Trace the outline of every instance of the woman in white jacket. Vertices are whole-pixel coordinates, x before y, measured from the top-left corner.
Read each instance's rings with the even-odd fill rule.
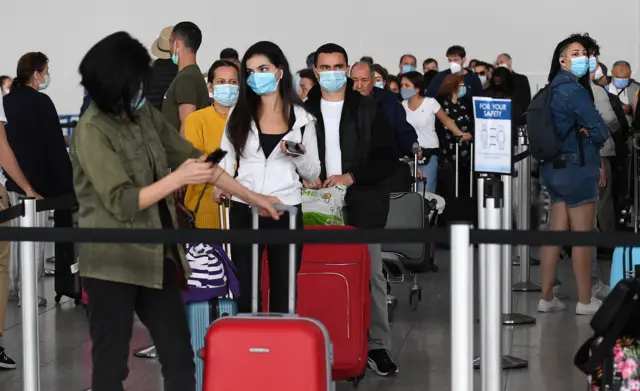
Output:
[[[273,43],[264,41],[255,44],[247,50],[242,60],[239,85],[240,89],[238,101],[230,114],[220,148],[228,152],[220,165],[229,173],[236,176],[237,181],[253,191],[276,197],[285,205],[301,207],[301,179],[312,182],[320,175],[320,169],[314,117],[305,110],[297,94],[287,60],[279,47]],[[270,293],[269,306],[271,312],[288,312],[288,245],[270,245],[267,249],[269,264]],[[239,312],[251,311],[251,294],[252,272],[251,261],[252,245],[234,245],[233,250],[233,261],[236,265],[241,294],[238,300]],[[233,196],[230,212],[230,225],[232,229],[251,229],[251,207]],[[260,229],[288,229],[288,215],[278,220],[266,217],[260,219]],[[286,152],[285,141],[299,143],[304,154],[295,157]],[[302,246],[297,247],[297,270],[299,270]],[[298,214],[297,228],[303,229],[301,210]],[[222,192],[214,191],[214,198],[219,198]],[[263,253],[264,245],[260,245],[259,253]]]

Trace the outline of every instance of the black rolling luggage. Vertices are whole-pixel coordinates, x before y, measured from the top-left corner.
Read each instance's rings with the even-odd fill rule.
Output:
[[[478,223],[478,209],[476,189],[476,178],[473,168],[473,146],[471,149],[471,157],[468,167],[461,167],[460,163],[459,144],[457,142],[455,148],[456,159],[453,167],[443,167],[438,175],[442,185],[439,195],[445,198],[446,202],[446,206],[444,211],[438,219],[438,225],[445,228],[450,222],[463,221],[471,222],[475,228]]]
[[[55,302],[59,303],[64,295],[73,299],[76,305],[81,304],[82,294],[82,289],[79,276],[75,245],[74,243],[63,243],[55,242],[55,282],[54,287],[56,295]],[[54,211],[54,227],[72,227],[77,226],[74,216],[77,216],[77,209],[62,209]]]

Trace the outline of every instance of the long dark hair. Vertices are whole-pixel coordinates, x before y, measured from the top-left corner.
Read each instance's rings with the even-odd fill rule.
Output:
[[[242,59],[239,77],[239,93],[238,100],[227,122],[227,135],[234,147],[235,151],[238,156],[242,155],[251,127],[252,121],[258,121],[258,114],[262,100],[247,84],[248,75],[247,60],[256,55],[263,55],[282,72],[282,77],[279,83],[278,93],[282,101],[282,115],[288,122],[292,105],[302,106],[303,104],[296,92],[289,64],[282,50],[274,43],[267,41],[261,41],[251,46],[245,53]]]
[[[555,78],[562,68],[559,60],[561,56],[568,48],[572,43],[579,43],[584,46],[587,51],[589,50],[591,42],[591,38],[585,38],[586,34],[584,36],[580,34],[572,34],[557,45],[552,58],[548,80],[550,82]],[[589,71],[585,75],[578,79],[578,81],[587,91],[590,95],[592,100],[594,100],[593,93],[591,89]]]
[[[25,54],[19,59],[17,67],[16,78],[13,79],[13,89],[17,89],[29,83],[34,72],[43,72],[49,61],[46,55],[40,52],[31,52]]]
[[[514,80],[512,72],[508,69],[503,67],[499,67],[494,70],[490,82],[490,90],[493,98],[512,98],[515,88],[514,84]]]
[[[142,84],[147,83],[151,68],[151,59],[145,47],[137,40],[125,32],[118,32],[108,36],[97,43],[91,48],[80,63],[79,70],[81,77],[81,83],[94,103],[102,111],[109,114],[118,116],[125,112],[133,122],[134,118],[130,102],[138,95]]]

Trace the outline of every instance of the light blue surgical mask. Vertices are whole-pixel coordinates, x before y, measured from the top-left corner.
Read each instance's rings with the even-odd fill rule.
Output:
[[[583,76],[588,72],[589,68],[589,59],[585,56],[579,56],[581,57],[576,57],[572,59],[571,66],[571,71],[575,76],[579,78]]]
[[[615,76],[612,80],[612,81],[614,85],[617,89],[622,89],[626,88],[629,84],[629,79],[623,78],[615,78]]]
[[[414,71],[416,71],[416,67],[412,65],[406,64],[404,65],[402,65],[402,73],[406,73]]]
[[[326,91],[332,93],[337,92],[343,88],[347,82],[346,71],[324,71],[319,73],[320,77],[319,83],[322,88]]]
[[[268,95],[276,91],[279,80],[276,80],[275,72],[273,73],[262,72],[260,73],[254,73],[250,75],[247,81],[248,86],[259,96]]]
[[[146,98],[144,97],[143,92],[144,91],[140,90],[139,91],[136,95],[132,100],[130,104],[130,108],[132,113],[135,114],[139,112],[142,108],[146,102]]]
[[[415,89],[401,89],[400,94],[403,100],[408,100],[414,96],[415,96],[417,92],[416,91]]]
[[[459,90],[458,95],[459,98],[463,98],[466,94],[467,93],[467,89],[466,86],[461,86]]]
[[[589,57],[589,73],[591,74],[595,72],[597,68],[597,62],[595,57]]]
[[[219,85],[213,85],[213,97],[214,101],[225,107],[230,107],[234,106],[237,102],[239,93],[239,89],[238,85],[226,84]]]
[[[382,89],[384,88],[384,82],[382,81],[376,81],[375,83],[375,87]]]
[[[172,54],[171,60],[174,65],[178,65],[178,55],[174,54],[173,56]]]

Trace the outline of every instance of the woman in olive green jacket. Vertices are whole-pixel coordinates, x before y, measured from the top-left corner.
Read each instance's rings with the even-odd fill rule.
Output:
[[[173,192],[188,185],[210,183],[260,207],[275,218],[279,216],[273,207],[278,200],[253,193],[239,184],[219,167],[206,163],[200,153],[169,124],[156,109],[146,102],[141,88],[149,73],[151,60],[144,46],[126,33],[118,32],[105,38],[90,49],[79,67],[83,85],[94,101],[81,118],[74,133],[70,153],[73,166],[75,192],[80,206],[79,215],[79,228],[158,228],[173,229],[177,227]],[[128,372],[129,345],[135,312],[149,330],[156,345],[162,367],[165,391],[191,391],[195,389],[193,354],[181,291],[190,272],[182,246],[138,243],[118,244],[79,244],[80,273],[89,299],[90,330],[93,343],[92,391],[121,391]]]

